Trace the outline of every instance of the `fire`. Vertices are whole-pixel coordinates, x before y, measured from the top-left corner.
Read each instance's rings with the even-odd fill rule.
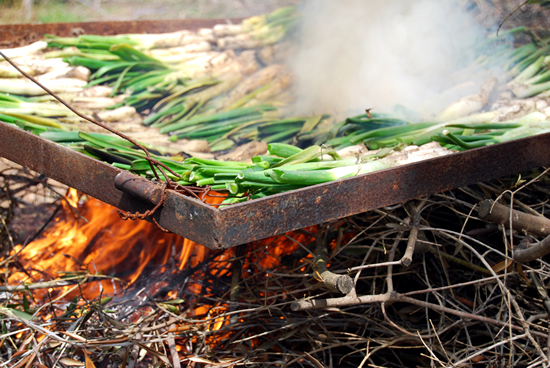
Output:
[[[177,235],[162,232],[155,225],[145,221],[122,221],[115,208],[93,198],[81,197],[76,190],[70,189],[67,194],[62,213],[55,218],[53,226],[44,232],[40,238],[27,245],[17,245],[18,261],[26,268],[26,273],[20,272],[12,273],[8,281],[12,285],[44,281],[55,278],[60,275],[77,277],[85,274],[92,275],[113,275],[127,284],[133,284],[148,268],[169,263],[171,259],[180,267],[195,266],[207,257],[208,249]],[[114,294],[121,285],[119,281],[105,279],[99,283],[95,282],[82,285],[87,297],[98,295],[100,291],[104,294]],[[213,203],[223,198],[208,197]]]
[[[83,292],[86,298],[93,298],[99,295],[114,295],[125,286],[135,283],[141,275],[151,269],[163,267],[162,272],[167,271],[169,267],[164,265],[172,263],[181,269],[195,267],[211,255],[210,250],[178,235],[164,233],[151,223],[144,221],[121,221],[115,208],[93,198],[87,198],[71,188],[62,204],[64,210],[55,218],[51,227],[43,232],[40,238],[27,245],[20,244],[16,248],[19,263],[24,266],[25,272],[12,272],[8,284],[33,283],[62,278],[80,279],[94,277],[96,282],[85,283],[77,290]],[[243,265],[243,275],[253,272],[262,272],[279,264],[281,256],[293,251],[311,240],[307,232],[286,236],[273,237],[250,245],[251,255]],[[235,247],[218,254],[210,260],[207,272],[218,277],[227,276],[232,273],[232,260],[235,256]],[[72,286],[47,288],[36,293],[35,297],[55,297],[68,291]],[[189,283],[186,288],[190,292],[199,295],[210,292],[197,283]],[[196,308],[194,315],[206,315],[210,306]],[[218,196],[206,198],[209,203],[220,203],[224,198]],[[225,324],[220,318],[210,328],[219,329]],[[168,297],[176,298],[177,294],[171,290]],[[116,277],[110,279],[106,275]],[[158,285],[152,289],[163,287]],[[71,293],[67,298],[75,296]]]
[[[72,188],[67,194],[63,209],[55,219],[52,226],[43,233],[40,238],[27,245],[18,245],[16,250],[19,263],[24,271],[10,272],[9,285],[27,284],[72,277],[76,283],[85,279],[90,282],[60,287],[54,286],[32,291],[34,301],[59,299],[68,301],[82,294],[83,298],[74,300],[77,310],[90,300],[100,297],[121,295],[131,285],[146,279],[148,295],[153,295],[165,287],[164,299],[174,301],[180,299],[187,307],[180,309],[172,304],[158,304],[174,313],[182,313],[188,318],[203,321],[201,329],[206,333],[204,342],[210,346],[216,346],[231,336],[231,324],[241,319],[241,315],[235,313],[232,305],[233,297],[226,293],[227,298],[220,300],[215,280],[231,280],[231,292],[240,279],[260,277],[268,279],[266,271],[278,268],[283,257],[312,242],[317,228],[313,227],[217,252],[212,251],[178,235],[163,232],[153,224],[145,221],[122,221],[115,208],[97,200],[83,196]],[[183,271],[194,268],[194,276],[185,282],[185,294],[180,294],[172,284],[170,276],[177,269]],[[128,320],[134,322],[153,310],[149,305],[129,313]],[[265,283],[256,294],[267,301],[272,293]],[[170,328],[174,331],[185,331],[194,327],[186,323],[178,323]],[[220,203],[224,197],[207,197],[208,203]],[[184,345],[177,345],[183,355],[191,354]],[[57,312],[44,310],[48,319],[54,317]],[[200,303],[184,295],[202,296]],[[257,344],[254,338],[248,343],[253,347]],[[236,271],[239,277],[233,277]]]
[[[49,301],[58,300],[73,306],[70,313],[65,313],[69,308],[41,308],[40,317],[46,321],[67,318],[80,319],[88,310],[89,300],[101,304],[105,297],[123,297],[128,290],[133,298],[152,297],[148,301],[155,301],[157,306],[183,318],[167,327],[170,334],[196,330],[201,332],[175,341],[180,358],[191,357],[196,353],[193,347],[200,343],[212,348],[221,346],[235,334],[234,323],[244,323],[244,316],[237,306],[250,290],[244,288],[242,281],[253,282],[257,285],[252,292],[267,305],[277,301],[277,290],[271,287],[270,271],[286,267],[282,262],[285,256],[312,243],[315,239],[316,226],[220,251],[213,251],[180,236],[163,232],[153,224],[146,221],[122,221],[115,208],[95,199],[84,196],[71,188],[51,227],[44,231],[38,239],[26,245],[18,245],[15,250],[19,267],[10,269],[9,285],[31,284],[72,278],[74,283],[85,281],[78,285],[59,286],[49,283],[42,289],[23,292],[38,306]],[[123,318],[130,323],[135,323],[157,310],[153,303],[130,307]],[[186,275],[183,289],[174,280],[173,275]],[[261,346],[260,338],[247,339],[247,347]],[[208,203],[221,203],[223,196],[206,197]],[[290,267],[302,266],[295,261]]]

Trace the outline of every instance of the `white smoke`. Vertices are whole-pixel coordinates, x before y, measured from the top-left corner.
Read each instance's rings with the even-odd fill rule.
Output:
[[[304,21],[298,36],[300,50],[290,62],[296,75],[295,86],[301,113],[324,112],[360,113],[367,108],[372,108],[376,111],[389,111],[398,104],[424,115],[435,114],[455,99],[473,93],[478,93],[481,80],[467,81],[456,77],[456,71],[464,67],[473,60],[472,47],[483,31],[475,25],[473,17],[463,10],[462,6],[450,0],[310,0],[305,3],[302,9]],[[451,92],[442,93],[461,83]]]

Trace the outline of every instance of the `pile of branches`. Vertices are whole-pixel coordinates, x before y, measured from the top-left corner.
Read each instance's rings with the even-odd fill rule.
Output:
[[[0,287],[0,311],[1,315],[0,358],[6,367],[84,366],[88,367],[203,366],[218,367],[251,366],[351,367],[364,366],[408,367],[413,366],[450,366],[467,367],[475,364],[535,367],[549,364],[548,320],[550,303],[547,293],[550,269],[546,252],[550,227],[545,216],[550,188],[547,172],[541,170],[442,193],[226,250],[214,252],[196,266],[167,265],[116,295],[80,295],[81,285],[94,279],[88,275],[80,275],[65,292],[49,298],[34,298],[36,291],[57,286],[33,284]],[[16,205],[12,195],[11,205],[2,209],[2,245],[9,245],[13,238],[8,223]],[[6,262],[17,262],[17,255],[6,249],[0,265],[7,271]],[[2,177],[4,200],[14,180],[4,173]]]

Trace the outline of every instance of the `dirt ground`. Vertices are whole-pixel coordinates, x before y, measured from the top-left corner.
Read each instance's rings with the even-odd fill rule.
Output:
[[[299,0],[166,0],[138,0],[132,1],[122,0],[44,0],[42,1],[35,1],[28,17],[30,23],[46,23],[69,22],[121,20],[155,20],[170,19],[203,18],[245,17],[268,12],[280,7],[299,3]],[[22,1],[16,0],[0,0],[0,24],[8,24],[25,23],[26,16]]]

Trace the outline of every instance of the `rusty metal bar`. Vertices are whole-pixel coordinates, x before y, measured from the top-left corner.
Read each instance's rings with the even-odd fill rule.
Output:
[[[238,22],[241,20],[232,18],[230,19],[193,19],[171,20],[145,21],[92,22],[66,23],[36,24],[24,24],[0,25],[0,47],[11,47],[20,46],[42,40],[45,34],[53,34],[66,37],[75,36],[82,34],[113,35],[127,33],[162,33],[173,32],[181,30],[196,30],[202,28],[210,28],[217,24],[221,24],[229,22]]]
[[[252,233],[258,239],[386,206],[428,195],[491,179],[523,172],[550,164],[550,133],[494,145],[418,162],[329,183],[322,184],[227,207],[219,210],[221,219],[218,239],[222,244],[235,245],[249,241]]]
[[[165,202],[155,216],[161,226],[210,248],[226,248],[278,234],[405,201],[411,199],[494,178],[517,173],[550,164],[550,133],[414,163],[325,184],[318,185],[226,207],[218,210],[191,197],[187,197],[168,190]],[[75,188],[85,193],[126,211],[139,212],[152,208],[155,186],[130,173],[125,173],[116,178],[121,170],[5,123],[0,123],[0,155]],[[128,193],[118,190],[128,184],[128,180],[136,181],[133,189],[125,189]]]
[[[129,194],[154,205],[158,204],[161,200],[162,196],[162,191],[161,187],[153,182],[138,177],[127,171],[121,171],[115,176],[114,184],[117,189],[125,193]]]
[[[119,169],[13,126],[0,122],[0,156],[20,164],[70,186],[91,196],[125,211],[142,213],[154,206],[149,202],[154,201],[154,192],[149,185],[144,186],[149,189],[149,194],[141,195],[142,200],[135,193],[140,191],[135,189],[144,179],[127,172],[116,179],[121,170]],[[217,216],[217,210],[193,198],[185,197],[173,191],[168,191],[166,197],[164,206],[155,215],[161,226],[173,232],[184,236],[208,247],[222,247],[215,239],[215,220]],[[117,185],[121,188],[129,188],[128,179],[135,179],[134,188],[127,189],[128,193],[117,189]],[[196,221],[187,221],[187,214],[195,214]],[[177,207],[182,213],[177,213],[173,210]]]

